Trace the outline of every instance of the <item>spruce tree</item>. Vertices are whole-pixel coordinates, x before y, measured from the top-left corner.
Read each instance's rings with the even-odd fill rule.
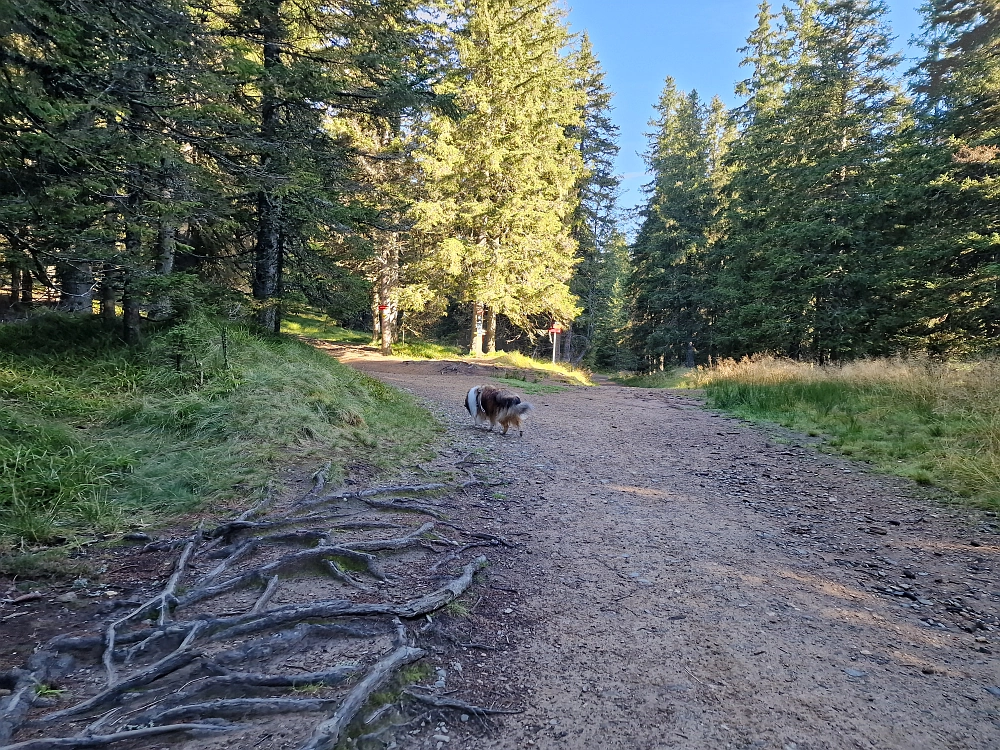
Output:
[[[426,196],[415,208],[424,242],[433,253],[433,266],[452,283],[450,292],[472,307],[472,351],[483,348],[476,322],[484,324],[486,349],[495,348],[496,318],[501,314],[522,330],[531,331],[554,320],[568,322],[579,312],[568,286],[575,262],[575,246],[570,229],[583,162],[573,134],[580,128],[583,93],[574,83],[574,71],[564,52],[570,40],[561,12],[551,3],[524,4],[513,0],[473,0],[454,5],[455,45],[459,71],[439,88],[439,93],[452,94],[465,114],[460,121],[436,116],[429,125],[419,159],[425,180]]]

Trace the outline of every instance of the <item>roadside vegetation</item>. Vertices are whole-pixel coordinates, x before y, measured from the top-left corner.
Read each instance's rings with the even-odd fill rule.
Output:
[[[495,379],[500,380],[513,387],[519,387],[529,393],[546,392],[540,389],[530,390],[531,384],[547,378],[569,385],[593,385],[589,371],[566,363],[553,363],[549,361],[535,359],[519,352],[499,352],[473,357],[460,347],[412,338],[402,343],[392,344],[393,356],[415,359],[462,361],[493,365],[504,370],[505,374]],[[346,344],[374,344],[370,334],[341,327],[325,315],[316,311],[301,310],[293,315],[289,315],[282,325],[283,332],[319,341]]]
[[[260,336],[243,326],[197,318],[161,331],[150,330],[142,348],[128,348],[96,318],[46,314],[23,323],[0,326],[0,553],[8,556],[48,545],[74,543],[90,535],[158,523],[165,517],[201,506],[258,494],[278,465],[306,458],[329,463],[331,479],[352,460],[385,470],[410,455],[425,451],[438,427],[411,398],[290,337]]]
[[[748,420],[775,422],[797,431],[827,438],[828,444],[840,453],[872,464],[882,471],[909,478],[921,484],[938,486],[984,507],[1000,508],[1000,362],[985,361],[963,364],[941,363],[922,358],[866,360],[837,366],[816,366],[784,359],[756,358],[690,371],[682,382],[684,387],[704,388],[711,405]]]

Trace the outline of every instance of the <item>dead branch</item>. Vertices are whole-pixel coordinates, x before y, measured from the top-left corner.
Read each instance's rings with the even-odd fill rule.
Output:
[[[438,708],[447,708],[462,711],[476,716],[497,715],[503,715],[523,713],[525,709],[494,709],[473,705],[458,699],[417,692],[413,687],[403,689],[403,693],[420,702]]]
[[[343,732],[373,693],[383,686],[399,668],[418,660],[426,654],[424,650],[407,646],[401,646],[375,664],[370,673],[351,690],[332,717],[322,723],[316,728],[312,737],[299,750],[332,750],[337,744]]]
[[[11,745],[4,746],[2,750],[51,750],[101,747],[119,741],[142,739],[180,732],[213,732],[230,731],[240,728],[235,724],[185,723],[131,730],[107,735],[84,735],[69,737],[31,740]]]

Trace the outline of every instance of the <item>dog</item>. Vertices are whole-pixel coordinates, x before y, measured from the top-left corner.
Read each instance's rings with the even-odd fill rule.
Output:
[[[464,405],[476,425],[488,419],[491,432],[499,422],[502,427],[502,434],[506,435],[509,428],[516,426],[519,436],[523,436],[522,418],[534,408],[532,404],[522,401],[519,397],[494,386],[485,385],[471,387],[466,397]]]

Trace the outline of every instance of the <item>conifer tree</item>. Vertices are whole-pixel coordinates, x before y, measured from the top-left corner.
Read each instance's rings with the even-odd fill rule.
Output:
[[[472,306],[472,351],[481,351],[482,339],[477,334],[477,322],[485,326],[486,349],[495,348],[496,318],[501,314],[526,331],[537,327],[538,319],[571,321],[578,311],[568,286],[575,261],[575,244],[569,231],[583,163],[573,133],[580,125],[583,94],[574,83],[574,71],[564,52],[570,40],[560,11],[547,1],[528,5],[512,0],[472,0],[454,5],[456,55],[460,71],[440,87],[440,92],[455,95],[458,106],[466,113],[459,122],[440,116],[431,121],[419,159],[426,182],[427,196],[416,206],[422,233],[433,254],[433,266],[446,271],[456,297]]]

